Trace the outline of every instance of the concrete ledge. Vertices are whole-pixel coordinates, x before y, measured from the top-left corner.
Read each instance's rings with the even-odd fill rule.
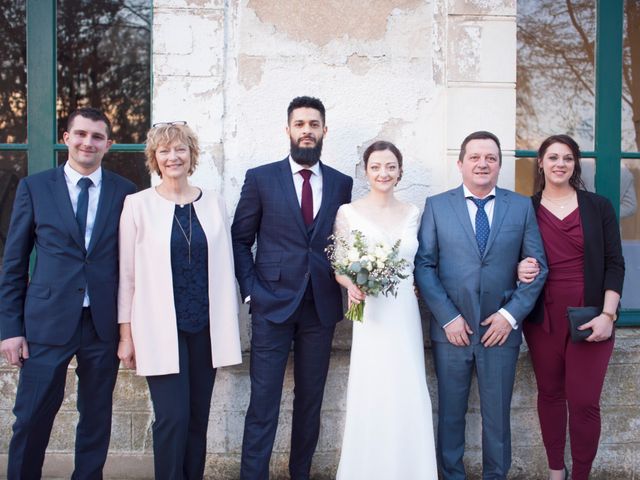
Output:
[[[630,479],[640,476],[640,343],[640,329],[617,330],[616,346],[607,375],[602,400],[603,427],[599,450],[591,478],[595,480]],[[146,382],[129,371],[121,370],[114,395],[114,415],[110,453],[105,469],[105,479],[138,479],[153,478],[153,466],[151,426],[153,418]],[[216,381],[209,424],[206,478],[221,480],[238,478],[244,416],[249,397],[248,360],[245,356],[245,364],[220,370]],[[527,350],[523,345],[519,361],[512,406],[513,466],[509,478],[516,480],[544,478],[546,470],[546,461],[540,435],[536,409],[536,386]],[[334,479],[337,466],[343,429],[349,358],[349,325],[344,322],[336,338],[324,400],[321,432],[313,469],[313,478],[319,480]],[[75,373],[72,365],[69,370],[65,400],[55,423],[44,467],[44,479],[69,478],[73,465],[74,430],[77,417],[75,406]],[[275,480],[288,478],[287,469],[293,394],[293,373],[290,364],[286,374],[281,410],[281,419],[276,438],[271,467],[271,478]],[[7,453],[13,419],[12,410],[18,372],[3,365],[0,369],[0,475],[6,471]],[[477,388],[473,385],[467,417],[467,465],[470,480],[479,478],[481,461],[481,427]],[[437,411],[437,389],[429,345],[424,351],[433,410]]]

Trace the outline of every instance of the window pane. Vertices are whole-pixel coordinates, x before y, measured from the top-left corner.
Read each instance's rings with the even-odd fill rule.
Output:
[[[1,267],[11,213],[17,186],[19,179],[27,175],[27,152],[22,152],[0,151],[0,265]]]
[[[637,208],[637,193],[640,192],[640,160],[634,160],[626,159],[623,163],[628,173],[626,180],[630,185],[627,189],[628,204],[632,207],[627,209],[629,213],[626,217],[622,218],[622,205],[621,208],[621,224],[623,251],[625,259],[625,278],[623,294],[621,304],[623,308],[640,308],[640,295],[636,294],[640,291],[640,214]]]
[[[623,68],[622,119],[622,139],[621,150],[628,152],[640,152],[640,0],[626,0],[624,9],[623,46]]]
[[[113,123],[113,138],[119,143],[142,143],[149,125],[150,107],[151,0],[57,0],[57,31],[58,87],[57,98],[58,138],[62,138],[68,115],[79,106],[91,106],[103,109]]]
[[[640,161],[636,160],[623,160],[621,173],[626,173],[621,180],[621,213],[620,217],[623,240],[640,240],[640,212],[637,207],[638,202],[637,195],[640,191]]]
[[[552,134],[566,133],[572,136],[584,150],[593,150],[595,108],[594,85],[595,0],[519,0],[517,23],[517,130],[516,148],[535,151],[543,139]]]
[[[145,159],[144,152],[109,152],[104,157],[102,163],[103,167],[120,175],[128,179],[137,185],[139,190],[147,188],[151,185],[151,179],[145,165]],[[68,156],[66,151],[62,151],[57,153],[57,164],[61,165],[66,161]]]
[[[0,143],[26,143],[27,139],[26,81],[26,12],[24,0],[0,0],[0,44],[2,48],[2,54],[0,58]]]
[[[621,222],[628,218],[635,218],[637,211],[637,200],[635,184],[635,176],[638,174],[632,170],[633,164],[623,160],[620,164],[620,193],[619,214]],[[595,176],[597,168],[595,159],[591,158],[581,159],[582,178],[588,191],[595,192]]]
[[[515,179],[515,191],[526,196],[531,196],[534,192],[537,164],[536,158],[516,158]]]

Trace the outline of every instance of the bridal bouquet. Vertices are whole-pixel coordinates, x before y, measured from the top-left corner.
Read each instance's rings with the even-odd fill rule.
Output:
[[[381,293],[386,296],[390,294],[397,296],[396,288],[400,281],[409,276],[402,271],[408,266],[408,262],[404,259],[399,258],[400,239],[391,247],[383,242],[377,243],[371,247],[368,245],[366,237],[358,230],[353,230],[352,235],[353,239],[351,243],[346,239],[340,236],[333,235],[329,237],[330,243],[325,249],[332,266],[337,274],[348,276],[364,294],[376,297]],[[345,315],[347,319],[360,322],[363,320],[364,300],[358,304],[352,304]]]

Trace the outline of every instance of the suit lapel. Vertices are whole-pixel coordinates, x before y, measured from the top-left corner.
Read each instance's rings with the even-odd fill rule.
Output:
[[[328,214],[330,201],[328,201],[332,198],[336,183],[333,179],[333,172],[328,168],[326,168],[320,161],[320,168],[322,172],[322,200],[315,221],[316,225],[319,225],[324,222]],[[312,238],[318,230],[321,230],[318,228],[314,228]]]
[[[110,173],[103,168],[101,190],[99,198],[95,221],[88,249],[89,252],[91,252],[105,228],[107,219],[111,210],[112,203],[115,196],[115,183],[111,177]]]
[[[62,165],[54,171],[54,175],[51,179],[51,185],[50,185],[55,203],[60,213],[61,218],[64,225],[73,239],[84,252],[85,250],[84,240],[80,234],[80,230],[76,221],[64,173]]]
[[[468,210],[467,201],[465,198],[462,184],[460,187],[452,191],[450,200],[454,211],[461,225],[471,244],[473,245],[478,257],[480,257],[480,253]]]
[[[496,196],[493,214],[493,218],[491,224],[489,236],[485,250],[485,255],[487,254],[499,232],[501,225],[506,215],[509,205],[509,201],[508,196],[505,191],[497,187],[496,188]]]
[[[306,226],[303,219],[301,210],[296,193],[288,158],[285,158],[279,165],[278,178],[280,182],[286,203],[288,204],[292,212],[292,216],[295,222],[304,234],[306,236],[308,235]]]

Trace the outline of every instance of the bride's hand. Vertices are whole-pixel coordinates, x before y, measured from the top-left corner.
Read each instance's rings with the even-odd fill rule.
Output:
[[[351,283],[347,288],[347,292],[349,307],[353,304],[358,304],[365,299],[366,296],[355,284]]]

